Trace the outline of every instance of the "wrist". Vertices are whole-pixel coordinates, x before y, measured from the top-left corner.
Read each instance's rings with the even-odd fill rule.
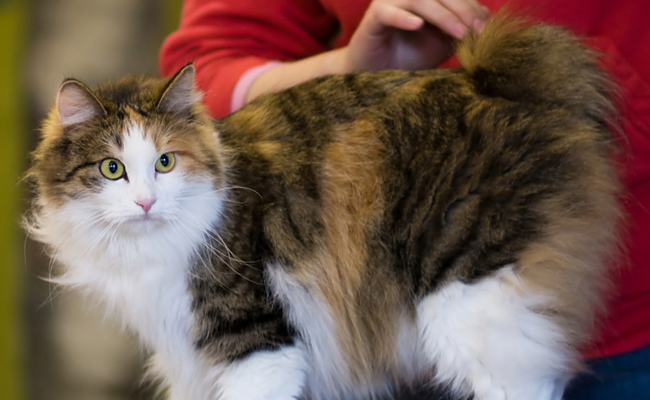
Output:
[[[267,63],[251,68],[242,75],[236,84],[231,96],[230,111],[231,113],[236,111],[249,101],[250,101],[249,96],[250,89],[253,83],[261,74],[270,69],[282,64],[280,61],[269,61]]]
[[[350,58],[349,47],[345,46],[331,51],[327,53],[328,58],[325,63],[323,63],[324,68],[326,69],[322,75],[339,74],[345,74],[353,72],[356,72],[356,68],[354,68]]]

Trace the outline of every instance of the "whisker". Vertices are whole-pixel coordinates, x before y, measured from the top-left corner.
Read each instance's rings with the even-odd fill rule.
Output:
[[[212,277],[220,283],[223,283],[218,276],[216,272],[212,267],[212,263],[208,263],[202,256],[200,251],[195,247],[197,246],[192,246],[192,250],[200,262]],[[169,225],[180,235],[184,237],[189,240],[190,240],[185,233],[173,224]],[[197,279],[200,279],[200,277],[194,274],[191,269],[187,271],[189,275]],[[180,223],[176,217],[172,219]]]
[[[242,278],[254,284],[259,285],[263,285],[263,282],[258,282],[251,279],[247,277],[235,269],[229,262],[222,260],[222,263],[226,266],[233,272]],[[201,243],[203,244],[210,250],[225,257],[226,255],[217,250],[216,248],[211,245],[204,239],[200,238]],[[177,218],[176,221],[187,229],[187,226],[183,222],[183,221]],[[223,246],[227,249],[228,253],[234,255],[234,253],[228,249],[224,241],[222,240]],[[228,257],[230,261],[236,261],[232,257]],[[196,219],[197,218],[189,213],[186,214]]]

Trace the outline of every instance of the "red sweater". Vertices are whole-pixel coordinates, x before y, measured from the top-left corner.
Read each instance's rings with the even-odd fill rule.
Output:
[[[589,39],[589,43],[608,54],[607,68],[622,88],[626,156],[620,168],[627,191],[624,201],[629,219],[627,225],[625,267],[617,272],[615,278],[617,289],[596,344],[585,353],[589,358],[624,352],[650,344],[650,50],[650,28],[646,19],[650,14],[650,2],[642,0],[546,0],[529,7],[526,0],[482,0],[483,4],[493,11],[508,3],[510,9],[526,9],[539,20],[565,26]],[[162,76],[171,75],[187,62],[193,61],[197,70],[197,84],[205,94],[204,101],[215,118],[229,113],[231,92],[243,73],[270,60],[288,61],[304,58],[347,43],[362,17],[370,0],[270,0],[263,2],[256,0],[185,0],[180,28],[167,39],[163,46],[160,58]]]

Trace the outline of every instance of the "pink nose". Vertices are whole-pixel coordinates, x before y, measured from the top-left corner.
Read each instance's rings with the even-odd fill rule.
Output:
[[[141,199],[135,200],[135,203],[141,207],[146,212],[148,212],[156,201],[155,197],[154,199]]]

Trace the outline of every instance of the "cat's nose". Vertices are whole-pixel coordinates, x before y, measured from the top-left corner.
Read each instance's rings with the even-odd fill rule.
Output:
[[[135,200],[135,203],[141,207],[146,212],[148,212],[156,201],[156,199],[154,198],[150,198],[146,199],[139,199]]]

